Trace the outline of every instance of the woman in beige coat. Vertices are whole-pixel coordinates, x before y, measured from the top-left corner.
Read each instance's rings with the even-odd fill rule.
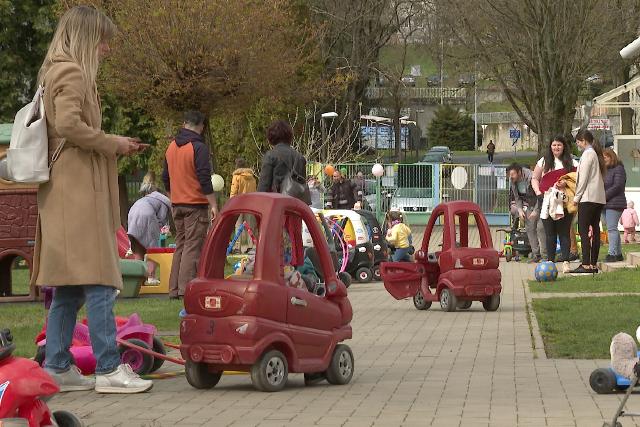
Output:
[[[38,192],[39,219],[37,232],[32,281],[41,286],[54,286],[56,290],[47,320],[46,368],[64,391],[93,389],[107,393],[135,393],[149,390],[154,383],[139,378],[128,365],[121,365],[116,343],[116,329],[113,307],[117,290],[122,286],[115,235],[120,223],[116,164],[117,154],[128,155],[142,148],[135,139],[105,134],[101,129],[100,102],[95,83],[100,59],[109,52],[108,42],[116,30],[114,24],[102,13],[91,7],[79,6],[71,9],[61,18],[40,71],[39,80],[45,87],[44,97],[50,154],[63,144],[59,156],[52,166],[49,182],[41,185]],[[78,310],[85,302],[93,352],[97,360],[96,379],[83,377],[73,362],[69,350]]]

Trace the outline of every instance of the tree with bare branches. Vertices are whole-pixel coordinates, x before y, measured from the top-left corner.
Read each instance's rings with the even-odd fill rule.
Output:
[[[450,29],[448,37],[455,38],[463,48],[461,54],[472,64],[476,62],[482,71],[497,81],[513,107],[525,124],[538,135],[541,149],[556,134],[568,135],[571,131],[579,92],[588,76],[622,66],[618,51],[634,35],[640,21],[636,12],[640,6],[639,0],[432,0],[433,11]]]
[[[411,15],[401,13],[407,4],[416,3],[416,0],[310,0],[311,10],[316,23],[324,29],[321,50],[325,72],[332,78],[344,81],[347,89],[326,98],[326,104],[319,109],[334,104],[341,106],[339,113],[345,119],[338,131],[338,138],[351,145],[355,143],[354,139],[346,140],[345,137],[356,135],[359,127],[363,106],[366,102],[365,95],[366,89],[372,77],[376,75],[380,49],[389,43],[392,37],[404,26]]]

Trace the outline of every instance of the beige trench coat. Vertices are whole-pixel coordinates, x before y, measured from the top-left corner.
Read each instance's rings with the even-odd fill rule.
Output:
[[[117,174],[117,142],[114,136],[105,134],[101,129],[101,114],[99,98],[96,89],[88,86],[78,65],[70,61],[60,60],[52,65],[45,77],[45,92],[44,99],[49,141],[50,156],[62,141],[67,140],[58,159],[53,165],[49,182],[40,185],[38,192],[38,206],[39,214],[35,248],[32,281],[41,286],[88,285],[104,285],[122,289],[122,283],[116,239],[116,230],[120,225]]]

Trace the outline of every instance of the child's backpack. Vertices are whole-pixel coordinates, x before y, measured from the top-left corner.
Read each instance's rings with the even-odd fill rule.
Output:
[[[40,84],[32,101],[17,112],[13,125],[11,138],[6,160],[6,179],[17,183],[38,184],[48,182],[50,174],[50,168],[62,149],[64,142],[59,145],[54,154],[50,165],[48,161],[48,143],[47,126],[43,99],[44,87]]]

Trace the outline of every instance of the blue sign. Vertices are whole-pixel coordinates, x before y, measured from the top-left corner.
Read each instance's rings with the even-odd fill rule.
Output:
[[[521,131],[518,129],[510,129],[509,132],[510,138],[515,140],[520,138],[521,136]]]

